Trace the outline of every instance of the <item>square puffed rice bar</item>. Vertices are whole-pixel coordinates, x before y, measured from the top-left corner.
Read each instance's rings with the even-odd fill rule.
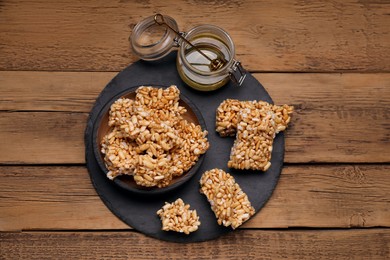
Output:
[[[235,136],[236,134],[238,120],[237,116],[241,108],[243,108],[245,103],[249,103],[251,101],[241,101],[234,99],[226,99],[219,105],[216,111],[216,130],[220,136],[224,137],[229,136]]]
[[[270,162],[275,135],[281,131],[285,130],[291,119],[290,115],[293,111],[293,107],[288,105],[278,106],[261,101],[241,101],[229,99],[221,103],[217,110],[216,129],[222,136],[236,135],[236,139],[232,148],[228,164],[228,168],[260,170],[265,171],[271,166]]]
[[[162,230],[167,231],[173,231],[188,234],[197,230],[201,223],[197,214],[196,210],[190,210],[190,204],[185,204],[181,198],[180,198],[175,201],[171,203],[166,203],[162,208],[157,211],[157,214],[160,218],[162,222]]]
[[[235,229],[241,225],[251,217],[254,215],[255,211],[250,202],[248,197],[236,182],[233,176],[220,169],[212,169],[204,173],[200,179],[201,191],[207,198],[216,217],[219,225],[230,226]]]

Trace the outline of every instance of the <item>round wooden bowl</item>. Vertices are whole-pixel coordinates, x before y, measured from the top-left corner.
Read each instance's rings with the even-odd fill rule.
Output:
[[[162,188],[154,187],[144,187],[136,184],[132,176],[126,175],[117,176],[113,181],[113,183],[122,189],[134,193],[142,195],[157,195],[169,192],[181,186],[194,176],[202,163],[204,158],[204,153],[199,158],[195,165],[193,165],[191,169],[180,176],[174,178],[168,186]],[[98,116],[93,128],[93,146],[94,154],[99,166],[105,175],[107,174],[108,170],[106,167],[104,160],[104,156],[101,152],[101,147],[100,143],[103,138],[112,128],[108,125],[109,110],[112,104],[119,98],[126,98],[135,99],[135,91],[139,86],[132,87],[112,97],[103,107]],[[201,126],[202,130],[206,130],[206,125],[202,116],[202,115],[198,109],[188,98],[181,94],[179,104],[186,108],[187,112],[182,117],[188,121]],[[165,88],[168,86],[152,86],[159,88]]]

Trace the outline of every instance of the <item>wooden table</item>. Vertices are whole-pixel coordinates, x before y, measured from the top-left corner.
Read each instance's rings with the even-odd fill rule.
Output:
[[[102,259],[207,259],[285,259],[390,259],[390,12],[389,1],[256,1],[252,0],[218,1],[189,0],[143,1],[43,1],[0,0],[0,231],[0,259]],[[88,115],[98,94],[119,71],[138,59],[129,50],[128,37],[134,25],[143,18],[157,12],[173,16],[183,32],[202,23],[218,25],[230,33],[236,45],[238,59],[264,86],[277,104],[289,104],[297,107],[291,127],[286,132],[285,165],[278,185],[269,202],[256,216],[237,230],[212,241],[190,244],[170,243],[147,237],[118,220],[104,205],[93,188],[85,165],[83,136]]]

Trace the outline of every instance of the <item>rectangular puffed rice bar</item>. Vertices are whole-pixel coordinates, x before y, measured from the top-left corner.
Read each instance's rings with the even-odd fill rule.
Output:
[[[173,231],[188,234],[197,230],[200,225],[199,217],[197,214],[196,210],[190,210],[190,204],[185,204],[181,198],[180,198],[175,201],[171,203],[166,203],[162,208],[157,211],[157,214],[160,218],[162,222],[162,230],[167,231]]]
[[[264,109],[243,108],[238,114],[238,121],[236,138],[231,150],[230,159],[228,162],[228,167],[238,169],[249,169],[266,171],[271,165],[270,161],[273,144],[273,140],[275,136],[275,129],[272,118],[272,111]]]
[[[236,134],[238,121],[238,114],[241,109],[246,108],[251,108],[271,110],[274,113],[273,118],[275,122],[276,132],[277,133],[286,129],[291,119],[290,115],[293,111],[294,107],[286,105],[279,106],[270,104],[264,101],[241,101],[234,99],[226,99],[221,103],[217,109],[216,114],[216,130],[221,137],[230,136],[235,136]]]
[[[217,219],[218,225],[231,226],[234,230],[241,225],[251,217],[254,215],[255,211],[250,202],[247,196],[236,182],[233,176],[220,169],[213,169],[205,172],[202,176],[200,181],[201,189],[200,191],[206,196]]]

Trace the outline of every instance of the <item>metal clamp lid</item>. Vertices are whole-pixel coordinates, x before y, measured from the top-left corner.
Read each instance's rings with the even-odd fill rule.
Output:
[[[243,83],[246,77],[246,70],[241,66],[241,62],[234,60],[234,62],[231,68],[230,67],[229,75],[230,79],[234,82],[239,86],[241,86]]]

